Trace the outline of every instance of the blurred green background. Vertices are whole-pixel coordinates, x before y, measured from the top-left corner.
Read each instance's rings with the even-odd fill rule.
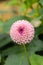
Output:
[[[23,47],[16,44],[14,44],[14,42],[10,39],[9,32],[11,26],[13,22],[15,22],[17,20],[22,19],[20,20],[25,19],[31,22],[35,28],[35,37],[31,43],[31,44],[26,46],[28,51],[28,54],[30,58],[31,65],[43,65],[43,0],[0,0],[0,65],[28,65],[27,62],[24,52],[22,48]]]

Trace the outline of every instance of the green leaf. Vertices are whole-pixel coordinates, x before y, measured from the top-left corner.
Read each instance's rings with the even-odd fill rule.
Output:
[[[42,16],[43,18],[43,8],[39,8],[39,12],[40,16]]]
[[[5,63],[5,65],[28,65],[27,59],[25,55],[25,53],[20,53],[18,54],[10,54],[6,60]],[[31,54],[30,59],[31,65],[43,65],[43,57],[35,54]]]
[[[0,63],[1,61],[1,53],[0,55]]]
[[[2,51],[2,56],[4,56],[9,55],[14,53],[15,54],[21,53],[24,52],[23,47],[18,45],[14,45],[14,46],[6,49]],[[15,42],[14,44],[16,44]]]
[[[29,55],[37,51],[42,50],[43,50],[43,42],[36,38],[34,38],[32,42],[28,44],[26,44],[26,47]],[[5,56],[13,53],[17,54],[15,53],[19,54],[17,53],[23,53],[24,51],[22,45],[21,46],[19,45],[14,45],[14,46],[6,49],[2,51],[2,56]],[[15,42],[14,44],[16,44]]]
[[[4,46],[10,42],[11,40],[8,34],[1,34],[0,37],[0,48]]]
[[[5,65],[28,65],[28,64],[25,54],[11,54],[13,55],[9,55],[5,62]]]
[[[43,56],[35,55],[37,54],[32,54],[30,58],[31,65],[43,65]]]
[[[11,25],[18,20],[26,20],[30,21],[32,19],[25,16],[17,16],[15,17],[14,17],[10,19],[4,24],[3,31],[5,33],[9,32],[10,30]]]
[[[35,34],[38,35],[43,32],[43,24],[42,24],[37,28],[34,30],[36,31]]]
[[[28,45],[27,46],[28,53],[31,54],[37,51],[43,50],[43,42],[36,37],[37,38],[34,38],[32,42]]]
[[[43,0],[38,1],[43,5]]]

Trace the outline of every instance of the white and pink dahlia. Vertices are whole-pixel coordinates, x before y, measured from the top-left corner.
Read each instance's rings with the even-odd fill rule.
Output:
[[[21,45],[21,44],[25,44],[31,42],[31,41],[34,37],[34,28],[32,24],[28,21],[24,20],[19,20],[15,22],[14,22],[11,27],[10,31],[10,35],[13,41]]]

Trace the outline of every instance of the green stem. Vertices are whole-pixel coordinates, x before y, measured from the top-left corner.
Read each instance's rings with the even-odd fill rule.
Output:
[[[29,65],[31,65],[30,62],[28,54],[26,48],[25,43],[24,45],[24,49],[26,56],[27,60]]]

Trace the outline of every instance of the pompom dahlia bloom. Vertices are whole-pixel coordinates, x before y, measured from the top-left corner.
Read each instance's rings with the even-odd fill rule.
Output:
[[[14,22],[11,27],[10,31],[10,35],[13,41],[21,45],[21,44],[25,44],[31,42],[31,41],[34,37],[34,28],[32,24],[28,21],[24,20],[19,20],[15,22]]]

